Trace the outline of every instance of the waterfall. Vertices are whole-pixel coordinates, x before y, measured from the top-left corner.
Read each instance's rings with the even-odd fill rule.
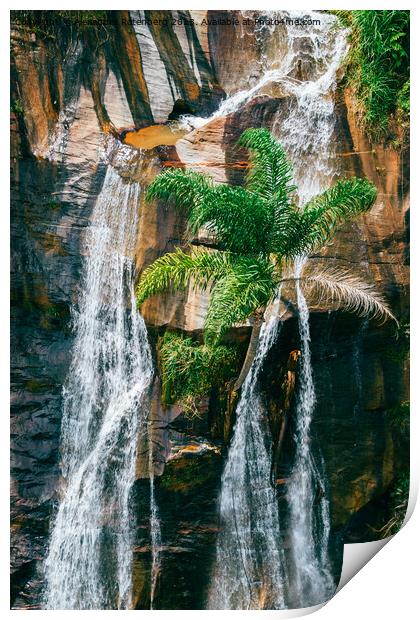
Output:
[[[311,448],[311,425],[316,399],[311,359],[309,317],[308,305],[299,285],[297,284],[298,321],[301,344],[301,362],[299,372],[299,385],[296,402],[296,426],[294,436],[295,456],[287,486],[287,497],[290,516],[289,526],[290,534],[290,556],[288,566],[290,586],[289,596],[291,604],[295,607],[311,606],[324,601],[331,597],[334,591],[334,583],[329,566],[328,549],[330,526],[329,505],[325,486],[322,457],[318,456],[318,464]],[[297,262],[295,274],[299,276],[304,263],[304,258]]]
[[[262,331],[256,359],[244,384],[237,410],[237,419],[222,480],[220,503],[221,532],[217,541],[216,558],[208,604],[210,608],[235,609],[282,608],[285,603],[284,584],[287,583],[286,607],[304,607],[323,602],[333,594],[334,584],[329,565],[328,550],[330,519],[322,457],[315,458],[311,445],[311,424],[316,400],[310,349],[309,310],[301,288],[297,286],[298,316],[302,355],[297,401],[296,428],[294,435],[295,454],[287,489],[291,551],[286,565],[279,547],[280,532],[277,501],[269,482],[271,461],[265,430],[266,416],[258,391],[257,379],[265,357],[277,334],[277,321],[272,321]],[[287,29],[287,52],[281,60],[266,53],[262,54],[263,75],[249,91],[240,91],[228,98],[209,119],[185,119],[197,128],[212,119],[235,111],[270,83],[280,84],[288,101],[286,110],[280,111],[273,128],[293,164],[301,204],[328,187],[335,176],[333,135],[334,127],[334,96],[337,72],[347,51],[346,31],[340,28],[335,16],[313,12],[289,12],[284,15],[291,18],[308,16],[320,20],[321,24],[308,27],[289,25]],[[285,36],[283,32],[263,26],[256,34],[260,43],[268,38]],[[306,259],[302,257],[296,264],[295,275],[299,275]],[[274,50],[281,46],[275,43]]]
[[[149,389],[153,372],[151,353],[143,319],[136,309],[133,284],[134,271],[133,258],[137,232],[140,186],[136,183],[126,183],[110,165],[92,215],[92,221],[88,229],[79,304],[74,314],[75,339],[71,364],[63,394],[63,415],[61,439],[61,463],[63,479],[61,498],[53,524],[46,566],[44,608],[51,609],[126,609],[131,607],[132,569],[132,547],[130,503],[130,491],[134,481],[137,440],[140,431],[144,432],[149,408]]]
[[[266,414],[258,392],[258,378],[265,359],[278,333],[278,304],[274,304],[274,309],[268,322],[263,325],[255,359],[242,388],[241,397],[237,407],[237,417],[233,436],[222,478],[222,488],[220,498],[220,512],[221,532],[217,540],[216,557],[208,602],[208,609],[280,609],[284,607],[284,596],[283,555],[280,549],[280,537],[278,507],[276,494],[270,482],[271,454]]]
[[[286,488],[289,518],[290,553],[287,564],[289,587],[289,607],[304,607],[320,603],[331,597],[335,587],[329,563],[328,550],[330,531],[330,516],[322,455],[315,455],[312,447],[311,424],[316,402],[316,398],[311,357],[309,315],[308,305],[298,283],[296,287],[299,331],[302,352],[296,401],[296,425],[294,435],[295,454]],[[330,185],[336,173],[333,135],[335,123],[334,108],[334,95],[337,71],[347,51],[346,32],[337,28],[336,19],[331,16],[323,16],[322,25],[310,31],[302,42],[302,29],[289,28],[288,55],[292,66],[298,67],[304,78],[306,71],[311,78],[291,85],[288,109],[284,117],[278,120],[276,131],[294,167],[300,203],[305,204],[309,199],[323,191]],[[294,276],[299,277],[307,258],[301,257],[296,263]]]

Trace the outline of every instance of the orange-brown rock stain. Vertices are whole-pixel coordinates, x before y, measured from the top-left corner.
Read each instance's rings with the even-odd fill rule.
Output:
[[[168,146],[175,145],[178,140],[185,135],[188,131],[184,129],[179,129],[169,125],[161,125],[152,125],[139,129],[136,131],[128,131],[124,136],[122,142],[138,149],[151,149],[157,146]]]

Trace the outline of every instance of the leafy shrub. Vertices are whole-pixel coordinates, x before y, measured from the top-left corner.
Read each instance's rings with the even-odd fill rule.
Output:
[[[18,114],[22,114],[24,110],[23,107],[23,106],[20,100],[15,100],[17,101],[13,101],[10,106],[10,111],[13,113]]]
[[[408,473],[403,473],[394,483],[390,492],[390,507],[391,517],[387,523],[380,530],[384,538],[397,533],[402,527],[407,511],[409,496],[409,487],[410,479]]]
[[[394,114],[402,126],[408,125],[409,109],[409,11],[395,10],[356,10],[336,12],[343,23],[351,26],[351,40],[350,63],[348,74],[348,83],[353,89],[362,111],[362,124],[373,139],[382,139],[389,130],[389,121]]]
[[[407,400],[397,406],[389,410],[388,414],[391,428],[396,431],[400,433],[402,437],[407,438],[409,437],[410,425],[410,404]]]
[[[162,401],[167,405],[177,402],[183,406],[186,413],[197,416],[197,402],[210,391],[213,386],[221,386],[237,373],[238,359],[236,348],[232,346],[200,344],[192,339],[172,332],[168,332],[158,341],[158,354],[162,380]]]

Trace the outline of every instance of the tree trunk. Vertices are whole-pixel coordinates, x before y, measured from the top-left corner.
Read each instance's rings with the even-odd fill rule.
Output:
[[[273,448],[273,455],[271,475],[273,485],[275,486],[277,477],[277,470],[284,438],[293,396],[295,388],[296,378],[296,366],[301,355],[301,350],[294,350],[290,352],[287,364],[286,374],[282,384],[282,400],[281,421],[278,436]]]
[[[252,325],[252,330],[245,359],[239,375],[233,387],[233,391],[236,392],[241,388],[250,369],[256,353],[261,329],[264,319],[265,308],[261,308],[254,313],[250,318],[250,321]]]
[[[272,458],[271,477],[271,481],[273,486],[275,487],[277,483],[278,473],[278,464],[280,457],[283,441],[287,424],[288,410],[281,413],[282,416],[279,434],[277,440],[275,444]]]

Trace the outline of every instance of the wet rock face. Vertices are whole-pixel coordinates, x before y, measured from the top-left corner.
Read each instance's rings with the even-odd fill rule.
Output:
[[[370,143],[357,124],[355,104],[348,90],[339,90],[336,108],[337,155],[339,159],[339,173],[345,176],[365,176],[378,188],[378,195],[375,205],[366,215],[339,231],[337,237],[337,242],[325,250],[323,254],[356,266],[360,273],[365,273],[386,298],[399,318],[406,319],[408,315],[409,267],[409,185],[409,154],[406,146],[395,149],[388,145]]]
[[[59,25],[59,36],[45,37],[41,31],[15,26],[12,41],[12,185],[12,605],[17,608],[39,606],[42,586],[42,561],[45,555],[51,514],[59,492],[59,443],[62,390],[72,353],[71,308],[77,303],[86,226],[103,181],[109,134],[159,125],[186,112],[208,117],[224,94],[248,86],[247,75],[255,82],[261,76],[257,53],[246,30],[231,28],[220,38],[217,26],[201,24],[208,12],[193,11],[198,26],[177,24],[185,12],[172,12],[174,26],[123,25],[124,12],[118,12],[105,37],[90,30],[82,32]],[[405,462],[389,426],[388,411],[407,398],[407,372],[405,356],[387,355],[398,348],[389,328],[372,327],[313,308],[311,320],[315,379],[320,398],[314,418],[314,441],[322,444],[331,493],[334,530],[345,540],[347,522],[384,492]],[[154,397],[152,412],[161,428],[159,457],[156,462],[156,496],[161,517],[163,545],[156,597],[156,608],[204,608],[218,525],[217,502],[224,456],[232,423],[211,394],[201,420],[188,421],[178,410],[162,411],[158,392]],[[337,109],[338,154],[341,175],[367,175],[379,188],[378,202],[369,214],[340,230],[336,242],[315,258],[320,262],[356,268],[376,282],[401,318],[407,316],[407,217],[406,156],[390,148],[369,144],[356,125],[350,94],[340,91]],[[154,148],[147,156],[147,168],[121,165],[120,174],[148,182],[167,166],[179,166],[207,173],[220,182],[241,183],[246,170],[246,154],[234,145],[246,126],[273,128],[277,117],[287,111],[287,101],[281,94],[256,96],[238,111],[182,136],[176,143]],[[182,243],[185,217],[160,203],[146,205],[142,196],[136,262],[138,272],[158,256]],[[191,290],[175,295],[164,295],[146,302],[142,311],[150,328],[174,327],[190,332],[202,329],[208,298]],[[135,608],[150,608],[149,484],[146,471],[139,469],[134,494],[138,523],[135,544],[134,573]],[[300,347],[293,310],[284,326],[281,339],[268,358],[263,386],[273,421],[280,406],[279,383],[290,351]],[[279,465],[279,477],[286,477],[291,456],[290,425]],[[155,11],[137,11],[133,17],[152,17]],[[248,330],[243,327],[236,335],[242,342]],[[209,17],[226,17],[226,12],[214,12]]]
[[[390,325],[384,329],[362,320],[336,313],[327,316],[316,312],[311,318],[311,339],[312,363],[317,400],[313,418],[312,435],[316,455],[322,449],[331,502],[332,527],[344,535],[348,521],[374,498],[383,495],[396,475],[407,466],[408,454],[398,450],[398,432],[390,425],[390,411],[407,399],[409,391],[405,343],[396,341],[394,328]],[[282,403],[279,391],[279,379],[282,375],[289,352],[295,350],[300,346],[297,321],[293,318],[283,326],[280,337],[267,359],[262,378],[262,387],[273,422]],[[292,438],[297,411],[293,399],[288,415],[285,439],[278,463],[279,492],[288,476],[293,452]],[[299,384],[299,362],[296,366],[296,390]]]
[[[178,110],[183,107],[194,113],[205,115],[215,109],[223,94],[215,76],[208,55],[202,48],[203,33],[188,23],[189,17],[183,12],[163,12],[166,21],[154,11],[117,12],[112,15],[106,28],[92,27],[78,28],[58,16],[50,32],[36,23],[32,30],[14,20],[12,32],[12,75],[14,79],[13,96],[20,112],[31,152],[38,156],[68,153],[68,142],[83,137],[75,128],[90,130],[90,139],[86,132],[84,136],[90,143],[98,134],[98,130],[120,129],[133,125],[137,128],[167,121],[177,103]],[[57,139],[54,144],[53,133]]]
[[[217,501],[222,470],[221,444],[194,433],[194,424],[189,423],[188,432],[181,432],[171,428],[169,435],[171,450],[168,456],[164,473],[155,480],[155,491],[161,526],[162,544],[160,548],[156,587],[153,608],[158,609],[202,609],[206,607],[206,599],[217,533],[219,529]],[[144,479],[137,481],[134,491],[138,508],[138,525],[134,555],[134,589],[135,595],[134,608],[139,609],[150,609],[151,552],[149,524],[149,481]],[[201,431],[205,423],[201,422]]]

